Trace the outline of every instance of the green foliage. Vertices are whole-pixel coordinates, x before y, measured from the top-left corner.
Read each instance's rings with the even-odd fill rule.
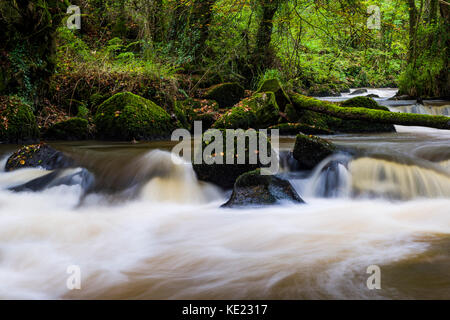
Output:
[[[39,136],[39,132],[31,106],[25,102],[22,98],[15,96],[2,96],[0,99],[0,142],[6,142],[17,143],[19,142],[36,140]]]

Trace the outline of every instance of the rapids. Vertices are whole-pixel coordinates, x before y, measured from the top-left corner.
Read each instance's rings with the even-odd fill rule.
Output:
[[[324,160],[313,172],[298,172],[289,153],[295,140],[291,137],[281,139],[281,175],[288,179],[306,201],[306,205],[282,205],[268,208],[220,209],[230,195],[212,185],[198,182],[189,162],[172,163],[169,151],[174,144],[167,142],[144,143],[140,144],[83,142],[79,143],[54,143],[55,147],[73,157],[96,178],[88,191],[82,184],[54,185],[37,192],[12,192],[10,188],[44,176],[47,172],[37,169],[24,169],[12,172],[0,172],[0,299],[270,299],[450,299],[450,132],[423,128],[397,127],[398,133],[330,136],[334,143],[356,150],[353,154],[341,153]],[[381,267],[382,290],[369,290],[366,284],[368,278],[367,267],[377,265]],[[74,265],[81,269],[81,290],[69,290],[66,285],[68,277],[67,268]],[[18,146],[0,146],[0,165],[3,169],[7,157]]]

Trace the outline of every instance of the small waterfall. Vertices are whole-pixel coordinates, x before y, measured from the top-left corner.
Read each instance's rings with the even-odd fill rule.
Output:
[[[351,176],[347,168],[347,164],[350,159],[349,155],[337,154],[329,157],[320,163],[309,177],[306,179],[296,181],[292,181],[292,183],[298,190],[300,195],[306,199],[319,197],[320,198],[346,198],[350,196],[351,192]]]
[[[418,114],[433,115],[437,115],[450,116],[450,105],[431,105],[413,104],[415,105],[395,106],[390,106],[389,108],[392,112],[411,113]]]
[[[355,196],[362,196],[367,195],[371,196],[389,198],[407,200],[417,198],[446,198],[450,197],[450,174],[445,169],[441,170],[438,166],[434,167],[424,167],[414,164],[402,164],[387,160],[365,157],[354,160],[349,163],[349,171],[352,177],[352,188]]]
[[[186,162],[178,156],[175,162],[174,159],[175,155],[164,151],[157,150],[149,152],[136,163],[140,166],[139,174],[148,177],[148,181],[143,186],[140,195],[145,200],[155,202],[167,202],[179,204],[200,204],[221,199],[219,189],[209,184],[201,184],[197,179],[191,163]]]

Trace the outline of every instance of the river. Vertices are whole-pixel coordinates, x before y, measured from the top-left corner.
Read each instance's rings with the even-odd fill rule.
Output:
[[[198,182],[190,164],[173,164],[169,152],[173,142],[140,143],[70,142],[51,144],[70,155],[95,176],[95,185],[87,194],[81,185],[51,187],[39,192],[12,192],[7,189],[45,174],[42,170],[30,169],[0,173],[0,299],[450,299],[450,131],[397,126],[397,133],[380,134],[340,135],[327,137],[337,144],[358,151],[358,155],[338,154],[326,160],[312,173],[298,172],[288,152],[293,147],[294,137],[281,138],[282,175],[288,179],[308,204],[303,205],[283,204],[269,208],[220,209],[230,195],[211,185]],[[386,99],[395,94],[394,90],[378,89],[379,102],[398,112],[412,112],[448,115],[448,106],[442,102],[428,102],[429,108],[414,108],[415,102],[390,101]],[[66,285],[69,266],[77,266],[81,272],[81,290],[69,290]],[[374,265],[381,269],[381,290],[369,290],[367,268]],[[1,167],[18,146],[4,145],[0,147]]]

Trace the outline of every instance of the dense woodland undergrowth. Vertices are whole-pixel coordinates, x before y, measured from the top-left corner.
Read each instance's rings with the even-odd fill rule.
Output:
[[[250,97],[266,80],[278,79],[286,92],[318,96],[338,95],[352,87],[400,87],[400,93],[415,97],[448,97],[450,88],[448,75],[450,4],[441,0],[340,0],[336,1],[284,0],[122,0],[116,1],[80,0],[5,0],[0,5],[0,41],[0,94],[2,98],[2,141],[27,140],[7,131],[16,123],[34,123],[27,111],[18,110],[19,101],[30,106],[42,133],[58,122],[77,116],[77,125],[87,126],[92,132],[100,105],[117,93],[130,92],[151,100],[187,127],[192,119],[208,120],[213,125],[230,106],[221,106],[207,88],[222,83],[236,83],[246,92],[238,98]],[[71,4],[81,8],[81,30],[68,30],[66,8]],[[367,21],[374,18],[367,10],[373,4],[381,9],[380,29],[368,28]]]

